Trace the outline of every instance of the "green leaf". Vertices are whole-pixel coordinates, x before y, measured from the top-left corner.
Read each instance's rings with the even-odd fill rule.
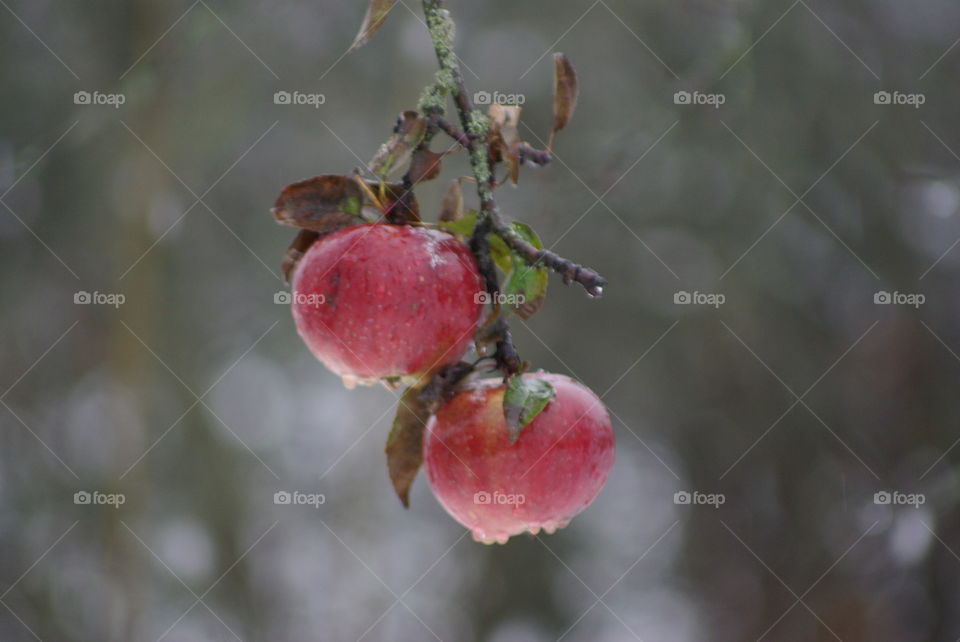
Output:
[[[549,277],[548,270],[544,267],[535,267],[527,265],[521,257],[514,255],[511,268],[508,274],[503,291],[506,296],[506,301],[518,316],[524,319],[528,319],[539,310],[545,300]],[[513,230],[526,241],[538,249],[543,249],[543,245],[537,234],[528,226],[515,221],[512,225]]]
[[[513,257],[511,251],[503,240],[498,236],[492,234],[488,236],[491,256],[494,262],[505,274],[509,273],[513,264]]]
[[[359,217],[361,214],[361,210],[362,206],[361,199],[354,196],[350,196],[341,203],[341,207],[344,213]]]
[[[476,224],[477,212],[471,209],[463,217],[453,221],[441,221],[437,224],[439,228],[452,234],[460,238],[465,239],[470,237]]]
[[[421,389],[412,387],[407,389],[401,397],[385,449],[387,460],[388,473],[392,484],[404,508],[409,508],[409,495],[410,489],[422,463],[423,436],[430,413],[427,403],[421,399]]]
[[[546,406],[555,396],[556,392],[553,386],[545,380],[521,375],[514,375],[508,381],[507,386],[503,399],[503,410],[508,432],[508,437],[511,443],[516,442],[522,428],[529,424]]]
[[[349,51],[352,51],[364,45],[380,27],[393,6],[394,0],[369,0],[369,4],[360,29]]]

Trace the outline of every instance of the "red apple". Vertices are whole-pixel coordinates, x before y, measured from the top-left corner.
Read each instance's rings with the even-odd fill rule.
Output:
[[[614,461],[614,441],[611,422],[604,406],[594,393],[581,384],[565,376],[539,372],[521,375],[546,380],[555,388],[556,395],[534,419],[522,429],[516,442],[510,443],[502,406],[505,387],[500,379],[473,381],[442,404],[428,425],[424,443],[424,463],[429,483],[435,495],[451,516],[470,530],[477,541],[505,543],[510,536],[526,532],[537,534],[542,529],[549,533],[563,527],[593,501],[603,486]]]
[[[408,382],[432,373],[444,365],[459,360],[469,346],[482,310],[482,281],[472,255],[464,245],[446,233],[407,226],[380,224],[366,224],[347,227],[316,241],[299,261],[292,282],[292,310],[298,332],[314,355],[329,369],[344,378],[344,384],[371,383],[383,377],[402,377]]]

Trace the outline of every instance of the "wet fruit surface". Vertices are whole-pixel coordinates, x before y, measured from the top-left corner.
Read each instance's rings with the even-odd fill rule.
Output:
[[[601,401],[585,386],[565,376],[545,373],[530,373],[522,376],[545,379],[554,386],[557,395],[532,422],[523,428],[517,441],[511,445],[502,412],[503,384],[500,379],[473,382],[442,405],[429,424],[424,443],[424,462],[429,483],[438,500],[455,519],[471,530],[475,539],[488,543],[506,541],[510,536],[526,532],[552,531],[565,525],[592,502],[604,485],[614,460],[614,437],[609,417]]]
[[[468,348],[482,309],[477,295],[483,291],[475,260],[464,246],[448,234],[420,228],[380,224],[347,227],[315,242],[300,261],[294,273],[292,311],[299,333],[313,354],[328,368],[345,378],[345,382],[374,380],[383,377],[420,376],[459,359]]]

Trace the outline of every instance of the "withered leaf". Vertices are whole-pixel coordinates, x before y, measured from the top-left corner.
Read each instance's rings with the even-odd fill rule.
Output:
[[[497,158],[506,162],[509,180],[516,186],[519,177],[520,161],[519,153],[521,142],[518,129],[521,111],[521,107],[492,103],[489,108],[488,113],[491,120],[491,133],[488,142]]]
[[[412,190],[401,183],[391,183],[372,181],[364,181],[378,199],[382,208],[381,212],[386,220],[394,224],[414,223],[420,221],[419,204]]]
[[[570,61],[564,54],[557,52],[554,56],[555,67],[554,88],[554,118],[553,127],[549,138],[548,149],[555,133],[561,130],[566,126],[573,114],[576,106],[578,94],[578,86],[576,73]]]
[[[281,270],[286,283],[290,283],[292,273],[297,264],[306,251],[321,234],[315,231],[303,229],[299,231],[285,253],[281,265]]]
[[[370,164],[370,169],[377,175],[385,179],[397,170],[405,166],[410,160],[411,154],[423,138],[426,130],[426,121],[418,112],[409,110],[402,113],[399,118],[393,134],[386,142],[381,145]]]
[[[349,51],[352,51],[366,44],[372,36],[381,26],[394,3],[394,0],[369,0],[367,10],[360,29]]]
[[[442,201],[441,206],[441,210],[438,218],[440,222],[453,222],[462,218],[464,213],[464,198],[460,179],[454,179],[449,184]]]
[[[284,188],[275,203],[272,212],[276,220],[280,223],[324,234],[330,233],[343,226],[363,222],[359,217],[364,195],[357,184],[347,176],[335,175],[322,175],[290,184]]]
[[[421,389],[412,387],[407,389],[401,397],[397,408],[397,412],[386,445],[387,465],[389,477],[397,495],[405,508],[409,508],[409,491],[422,463],[423,436],[430,413],[428,405],[420,396]]]
[[[503,411],[508,433],[509,442],[514,443],[520,435],[520,431],[536,417],[556,395],[554,387],[546,380],[516,375],[509,378],[503,399]]]
[[[441,170],[443,154],[437,153],[427,149],[419,149],[413,154],[410,166],[408,176],[411,183],[415,185],[422,182],[434,179],[439,175]]]

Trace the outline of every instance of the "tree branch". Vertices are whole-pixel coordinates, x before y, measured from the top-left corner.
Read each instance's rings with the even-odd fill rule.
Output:
[[[499,236],[531,266],[543,265],[562,275],[564,283],[576,282],[582,285],[590,296],[600,296],[607,281],[597,273],[547,250],[539,250],[518,235],[502,218],[493,195],[495,180],[488,156],[486,140],[489,123],[487,117],[475,109],[465,84],[458,60],[453,48],[454,25],[441,0],[423,0],[424,13],[440,68],[433,91],[441,93],[447,90],[451,93],[465,136],[451,135],[467,148],[480,202],[480,212],[470,243],[471,249],[477,257],[483,271],[483,257],[489,258],[487,235],[493,233]],[[544,164],[549,161],[549,154],[538,155],[528,153],[528,159],[535,163]],[[494,272],[494,282],[485,274],[489,289],[494,294],[498,288]]]

